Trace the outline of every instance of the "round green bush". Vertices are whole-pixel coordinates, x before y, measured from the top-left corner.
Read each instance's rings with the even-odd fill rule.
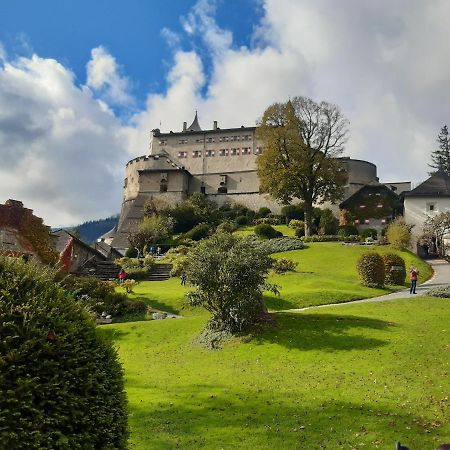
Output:
[[[2,449],[95,449],[105,448],[124,449],[127,445],[127,427],[126,398],[124,390],[122,369],[115,351],[109,342],[99,337],[89,315],[53,281],[54,275],[33,264],[0,258],[0,389],[0,440]]]
[[[270,239],[276,237],[277,235],[277,230],[274,229],[271,225],[262,223],[255,226],[254,231],[257,236]]]
[[[356,227],[352,225],[340,225],[338,229],[338,235],[341,236],[346,236],[344,237],[350,236],[359,235],[359,233]]]
[[[200,241],[200,240],[205,238],[209,235],[210,231],[210,226],[206,224],[198,224],[191,230],[184,234],[185,238],[190,239],[194,241]]]
[[[382,256],[384,264],[385,272],[385,284],[392,285],[403,285],[405,282],[406,272],[406,268],[405,261],[401,257],[396,254],[392,253],[387,253]]]
[[[367,252],[362,254],[357,263],[357,267],[359,275],[360,280],[363,285],[370,287],[384,287],[385,272],[383,259],[378,253],[372,252]]]
[[[271,210],[267,207],[262,207],[258,210],[257,215],[262,218],[267,217],[270,213],[271,215]]]
[[[126,251],[125,253],[125,257],[132,258],[136,258],[138,255],[138,250],[134,247],[130,246]]]
[[[242,215],[237,217],[236,216],[235,223],[240,226],[247,225],[249,222],[249,218],[246,216]]]
[[[369,237],[375,240],[377,239],[378,235],[377,230],[376,230],[372,228],[366,228],[368,229],[364,229],[361,233],[361,237],[364,239],[369,238]]]

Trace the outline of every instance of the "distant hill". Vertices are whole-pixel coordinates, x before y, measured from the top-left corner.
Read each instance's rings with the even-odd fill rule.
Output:
[[[101,236],[112,229],[118,222],[119,218],[119,214],[109,217],[108,218],[85,222],[71,229],[78,233],[81,240],[87,243],[93,243]]]

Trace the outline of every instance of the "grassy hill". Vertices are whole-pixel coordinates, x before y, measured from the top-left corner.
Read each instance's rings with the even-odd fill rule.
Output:
[[[415,298],[386,303],[349,305],[294,314],[278,313],[278,326],[244,342],[231,343],[219,351],[207,351],[192,343],[204,324],[204,317],[192,317],[162,321],[117,324],[102,328],[101,332],[115,341],[124,366],[130,411],[131,443],[135,450],[176,448],[189,449],[390,449],[398,439],[412,449],[431,450],[450,436],[450,419],[448,397],[450,386],[448,348],[450,340],[450,310],[447,299]]]

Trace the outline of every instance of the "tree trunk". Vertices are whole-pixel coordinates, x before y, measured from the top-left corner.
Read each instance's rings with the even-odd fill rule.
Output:
[[[308,204],[305,202],[304,218],[305,230],[305,237],[310,236],[311,232],[312,224],[312,211],[313,209],[312,204]]]

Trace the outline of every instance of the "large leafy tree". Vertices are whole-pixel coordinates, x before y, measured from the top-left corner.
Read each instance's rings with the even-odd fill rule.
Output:
[[[444,125],[441,130],[437,138],[438,148],[432,152],[431,156],[432,162],[429,166],[437,171],[442,171],[450,176],[450,138],[448,129],[447,125]],[[432,172],[432,174],[436,172]]]
[[[136,231],[129,234],[128,239],[131,246],[137,249],[140,255],[144,255],[149,246],[153,245],[160,244],[171,236],[173,225],[173,221],[170,217],[158,216],[154,214],[145,217],[139,225]]]
[[[305,235],[309,235],[312,223],[313,205],[329,201],[336,201],[342,198],[346,175],[341,162],[338,158],[342,154],[348,131],[348,121],[337,106],[325,102],[317,103],[306,97],[296,97],[285,103],[276,103],[267,108],[259,124],[257,132],[266,149],[258,158],[258,173],[260,180],[261,189],[285,204],[289,204],[296,197],[304,202],[305,222]]]

